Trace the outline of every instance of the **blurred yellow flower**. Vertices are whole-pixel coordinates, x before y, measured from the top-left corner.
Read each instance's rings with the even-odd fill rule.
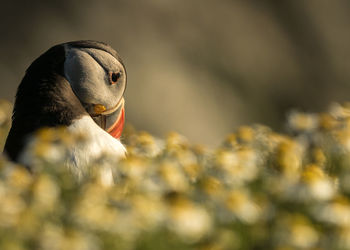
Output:
[[[259,207],[256,202],[254,202],[250,196],[243,190],[234,190],[236,191],[231,191],[228,195],[225,202],[228,209],[232,211],[237,218],[242,221],[249,224],[254,223],[258,220],[261,213],[261,209]]]
[[[0,249],[48,249],[52,250],[75,249],[88,250],[111,249],[190,249],[213,250],[250,249],[350,249],[350,103],[342,105],[334,105],[329,113],[313,114],[294,112],[288,117],[288,126],[293,131],[292,135],[275,132],[270,128],[259,125],[243,126],[228,136],[218,148],[193,144],[183,136],[172,131],[166,139],[157,138],[146,132],[139,132],[128,125],[122,138],[128,150],[128,157],[117,162],[107,154],[83,169],[78,178],[72,174],[76,170],[63,167],[71,145],[87,143],[83,134],[71,134],[63,128],[42,129],[31,140],[32,148],[23,155],[34,166],[31,172],[22,166],[11,163],[4,156],[0,157]],[[114,184],[106,187],[102,181],[106,168],[114,172]],[[2,117],[2,105],[0,101],[0,133],[5,130],[2,120],[6,123],[11,119]]]
[[[177,198],[169,204],[169,225],[170,229],[177,233],[181,237],[182,237],[186,240],[193,241],[197,241],[204,236],[210,232],[212,224],[211,218],[205,209],[183,198]]]

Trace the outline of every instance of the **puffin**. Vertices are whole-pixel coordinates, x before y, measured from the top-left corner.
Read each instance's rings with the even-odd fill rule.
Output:
[[[125,157],[126,151],[120,140],[125,118],[124,97],[127,81],[126,69],[122,60],[117,52],[110,46],[102,42],[90,40],[81,40],[59,44],[52,47],[33,61],[26,71],[24,76],[17,89],[13,111],[11,127],[5,143],[4,152],[10,160],[22,164],[30,169],[31,165],[30,157],[27,157],[33,143],[33,137],[38,130],[45,128],[65,127],[69,131],[83,134],[89,138],[88,143],[82,146],[72,146],[69,156],[65,160],[65,164],[79,174],[83,168],[104,153],[112,154],[117,159]]]

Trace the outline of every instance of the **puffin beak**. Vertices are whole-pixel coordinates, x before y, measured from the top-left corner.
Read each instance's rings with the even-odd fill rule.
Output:
[[[105,110],[106,112],[106,107],[104,105],[100,104],[97,104],[93,105],[93,110],[94,114],[98,114],[98,115],[102,114]]]
[[[124,98],[121,98],[117,105],[111,108],[112,109],[107,109],[104,105],[100,104],[95,104],[91,107],[90,108],[91,112],[89,112],[92,117],[99,126],[106,131],[112,136],[118,140],[121,136],[124,125],[125,119]]]
[[[121,136],[124,125],[125,119],[124,100],[122,105],[121,110],[118,117],[113,125],[107,129],[107,132],[113,136],[115,138],[119,139]]]

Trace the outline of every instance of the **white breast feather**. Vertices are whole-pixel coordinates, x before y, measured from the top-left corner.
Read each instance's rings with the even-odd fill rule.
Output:
[[[103,157],[110,157],[116,161],[125,157],[126,149],[119,140],[114,138],[95,123],[91,117],[87,116],[83,116],[82,118],[76,120],[68,127],[68,131],[74,133],[78,133],[83,135],[86,141],[82,143],[75,144],[69,147],[68,157],[66,154],[65,165],[73,171],[79,178],[86,172],[85,168]],[[19,162],[30,166],[35,165],[35,157],[33,157],[33,150],[36,144],[36,140],[35,137],[30,140],[28,144],[19,157]],[[108,164],[99,164],[98,166],[102,183],[108,185],[113,183],[113,179],[112,170]],[[53,162],[60,157],[61,153],[59,149],[53,148],[49,157]]]

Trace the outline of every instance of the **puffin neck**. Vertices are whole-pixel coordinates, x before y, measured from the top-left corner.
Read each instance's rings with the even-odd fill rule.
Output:
[[[86,113],[79,100],[74,93],[69,83],[63,75],[63,66],[65,58],[65,51],[64,46],[55,46],[47,51],[32,63],[27,70],[25,75],[18,88],[14,110],[14,116],[15,120],[17,117],[16,113],[24,114],[26,116],[30,116],[31,114],[36,117],[40,117],[41,126],[68,125],[75,119]]]
[[[16,160],[19,153],[22,149],[28,136],[35,131],[43,127],[69,126],[75,120],[87,113],[73,92],[68,82],[63,75],[63,65],[65,58],[65,51],[63,45],[59,45],[53,47],[39,57],[30,65],[17,90],[16,99],[14,106],[12,122],[12,126],[6,141],[5,148],[7,154],[12,160]]]

